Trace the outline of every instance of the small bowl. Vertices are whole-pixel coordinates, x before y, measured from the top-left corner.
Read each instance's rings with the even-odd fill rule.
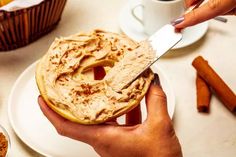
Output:
[[[9,156],[11,144],[10,139],[10,137],[5,128],[0,124],[0,133],[4,133],[3,134],[5,137],[8,143],[7,154],[6,152],[6,157]]]

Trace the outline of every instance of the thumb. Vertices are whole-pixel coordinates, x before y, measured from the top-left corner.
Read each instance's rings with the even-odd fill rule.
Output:
[[[153,82],[149,89],[148,94],[147,92],[146,99],[147,111],[148,115],[147,117],[147,121],[159,121],[165,118],[169,117],[167,109],[167,101],[166,96],[160,84],[159,78],[157,74],[156,75],[155,73]]]

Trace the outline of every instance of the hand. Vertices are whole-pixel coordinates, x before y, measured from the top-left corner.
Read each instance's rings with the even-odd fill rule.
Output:
[[[205,3],[201,6],[199,8],[195,9],[190,12],[179,18],[173,22],[176,28],[178,29],[182,29],[205,21],[213,18],[220,15],[236,15],[236,0],[209,0],[209,1]],[[185,3],[187,8],[195,4],[201,0],[185,0]]]
[[[54,112],[49,108],[40,95],[38,100],[40,107],[44,114],[48,119],[54,126],[59,134],[77,140],[84,142],[92,146],[99,155],[103,157],[172,157],[182,157],[181,148],[177,137],[173,128],[172,123],[167,111],[167,104],[166,97],[163,91],[160,86],[158,75],[155,75],[155,78],[146,96],[147,118],[142,124],[137,124],[140,120],[141,113],[139,108],[134,109],[127,115],[126,119],[127,125],[119,125],[115,122],[110,122],[105,124],[97,125],[83,125],[72,122],[65,119]],[[134,115],[131,117],[135,117],[138,119],[130,119],[132,114]]]

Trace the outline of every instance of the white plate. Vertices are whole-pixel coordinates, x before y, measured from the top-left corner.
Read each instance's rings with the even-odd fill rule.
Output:
[[[37,98],[39,94],[36,84],[35,79],[35,75],[36,63],[34,63],[25,70],[19,77],[16,81],[13,87],[9,97],[8,108],[9,119],[12,126],[14,130],[21,140],[37,152],[46,156],[61,157],[76,157],[80,156],[93,157],[99,157],[93,149],[93,148],[88,145],[78,141],[74,140],[58,135],[55,129],[42,113],[37,102]],[[162,85],[165,91],[168,98],[168,111],[171,117],[173,116],[175,105],[175,99],[174,94],[170,86],[166,77],[161,69],[154,66],[153,70],[159,74]],[[143,113],[143,117],[147,116],[144,109]],[[142,104],[142,108],[144,108],[145,104]]]
[[[119,22],[121,30],[128,36],[133,39],[137,41],[140,41],[148,38],[148,36],[144,31],[142,24],[140,23],[132,16],[131,11],[132,7],[136,6],[136,5],[141,3],[140,0],[130,0],[127,4],[121,11],[119,19]],[[185,47],[190,45],[194,43],[204,36],[204,35],[207,31],[208,27],[208,22],[203,22],[203,23],[187,28],[182,31],[183,35],[183,39],[175,46],[171,49],[176,49]],[[139,8],[137,8],[136,11],[137,11],[136,15],[141,15],[142,10]]]

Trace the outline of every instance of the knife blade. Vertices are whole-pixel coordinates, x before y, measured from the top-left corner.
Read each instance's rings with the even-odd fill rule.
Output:
[[[105,78],[114,91],[119,92],[130,84],[135,80],[162,56],[182,39],[182,34],[179,32],[175,32],[175,27],[170,24],[168,24],[164,26],[150,37],[146,40],[142,41],[139,43],[139,47],[126,54],[123,59],[120,60],[109,72],[105,77]]]
[[[145,71],[152,65],[162,56],[166,53],[173,47],[182,39],[182,35],[180,32],[176,32],[175,29],[175,27],[170,24],[168,24],[164,26],[150,37],[147,41],[149,42],[151,47],[155,53],[155,57],[151,63],[150,63],[143,69],[136,74],[135,73],[135,77],[128,79],[126,84],[122,89],[131,83],[135,80]],[[120,88],[119,91],[121,90]]]

